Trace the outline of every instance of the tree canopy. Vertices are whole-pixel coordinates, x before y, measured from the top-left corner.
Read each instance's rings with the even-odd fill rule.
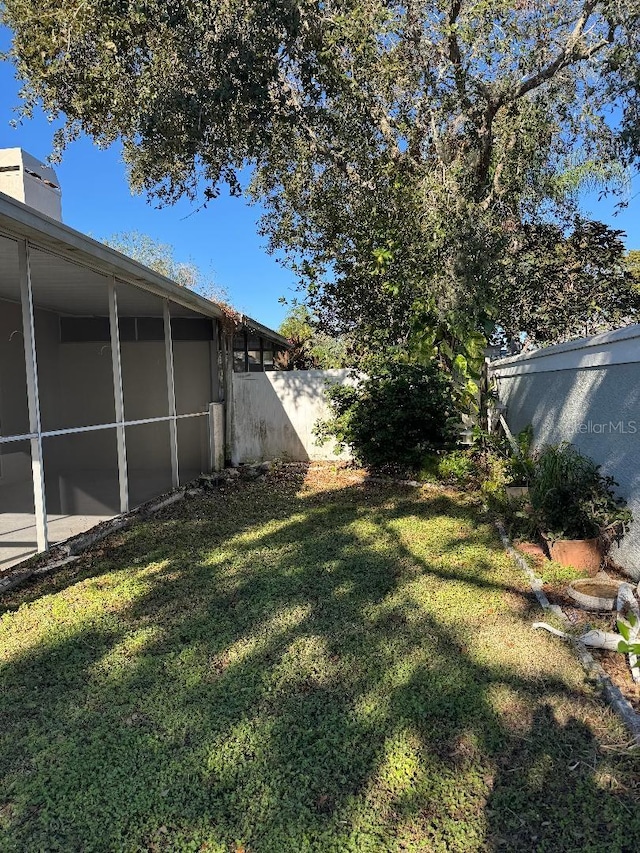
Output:
[[[176,258],[174,245],[161,242],[146,234],[136,231],[115,233],[102,239],[105,244],[170,279],[181,286],[197,291],[211,300],[221,303],[228,303],[228,294],[215,282],[212,274],[201,269],[193,260],[181,261]]]
[[[353,359],[349,354],[347,343],[344,338],[331,336],[318,328],[317,323],[308,307],[303,304],[297,304],[292,306],[277,331],[289,340],[292,346],[290,350],[281,354],[282,366],[293,369],[333,369],[351,366]]]
[[[558,225],[547,223],[527,225],[522,230],[518,244],[505,260],[501,284],[496,286],[497,302],[495,317],[499,335],[508,340],[517,340],[523,332],[536,345],[557,343],[579,336],[586,336],[610,330],[638,320],[640,315],[640,282],[636,281],[629,259],[634,253],[625,254],[622,232],[600,223],[577,218],[567,233]]]
[[[57,138],[59,148],[83,130],[103,146],[121,139],[132,186],[169,202],[184,194],[196,197],[203,180],[205,201],[214,198],[225,184],[239,194],[244,167],[253,167],[249,193],[267,207],[262,227],[273,249],[281,250],[307,287],[314,309],[328,330],[358,334],[369,346],[414,344],[426,353],[438,339],[454,345],[494,326],[506,258],[522,245],[522,234],[533,225],[574,216],[576,193],[586,180],[609,186],[621,181],[639,156],[640,0],[556,0],[547,3],[524,0],[330,0],[320,3],[309,0],[147,0],[133,5],[114,0],[4,0],[3,20],[15,31],[11,54],[21,78],[27,113],[39,101],[53,116],[63,112],[67,123]]]
[[[640,289],[640,250],[635,249],[629,251],[626,256],[625,261],[627,269],[633,278],[639,289]]]

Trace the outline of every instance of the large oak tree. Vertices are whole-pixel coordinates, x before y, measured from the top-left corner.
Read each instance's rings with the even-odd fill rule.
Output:
[[[640,150],[638,111],[640,4],[637,0],[556,0],[547,3],[524,0],[402,0],[137,0],[4,0],[4,21],[15,31],[11,54],[23,81],[26,109],[39,102],[51,113],[67,116],[59,147],[83,130],[103,146],[121,139],[132,185],[168,202],[185,193],[195,197],[205,181],[204,200],[214,198],[224,184],[239,193],[245,166],[252,166],[250,192],[267,206],[263,231],[299,272],[316,310],[329,330],[354,332],[373,347],[415,341],[425,349],[442,340],[453,355],[464,334],[492,326],[503,285],[504,261],[526,227],[572,214],[576,193],[586,179],[610,186],[637,161]]]

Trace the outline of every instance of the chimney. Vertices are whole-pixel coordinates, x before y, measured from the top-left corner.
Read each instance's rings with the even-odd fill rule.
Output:
[[[43,164],[20,148],[0,149],[0,191],[58,221],[62,221],[61,200],[61,191],[55,171],[50,167]]]

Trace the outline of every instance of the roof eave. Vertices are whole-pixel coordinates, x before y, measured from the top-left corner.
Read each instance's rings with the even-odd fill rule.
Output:
[[[182,305],[214,318],[222,318],[224,313],[220,306],[108,246],[0,192],[0,230],[10,236],[31,241],[36,245],[89,267],[100,273],[112,275],[122,281],[144,289],[164,298],[169,298]],[[277,343],[288,347],[287,339],[251,318],[242,315],[241,322]]]

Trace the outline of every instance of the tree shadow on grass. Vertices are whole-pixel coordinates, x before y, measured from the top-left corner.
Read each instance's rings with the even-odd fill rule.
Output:
[[[357,486],[315,494],[301,491],[299,482],[279,490],[267,481],[232,490],[220,501],[201,499],[127,534],[87,582],[96,583],[97,607],[88,607],[24,645],[5,663],[0,708],[5,744],[1,766],[4,802],[0,804],[0,837],[7,850],[234,850],[237,842],[252,851],[309,850],[457,850],[510,849],[574,850],[572,828],[587,821],[592,843],[609,850],[607,839],[615,838],[635,799],[633,790],[604,790],[596,784],[596,770],[585,770],[578,792],[556,780],[569,755],[591,755],[598,750],[591,727],[576,720],[605,713],[579,683],[556,670],[544,676],[477,652],[464,641],[450,589],[472,588],[467,599],[486,609],[514,584],[500,577],[501,545],[486,529],[474,530],[478,510],[446,495],[418,504],[413,492]],[[44,620],[62,592],[75,601],[73,585],[33,605],[36,629],[39,606]],[[410,544],[421,529],[435,554]],[[608,815],[608,823],[589,819],[596,807]],[[473,576],[464,564],[465,556],[477,559]],[[541,835],[538,814],[544,808],[548,820]],[[627,779],[624,761],[614,772]]]
[[[20,606],[37,600],[43,596],[61,592],[69,586],[108,573],[116,568],[129,567],[173,557],[175,549],[170,532],[174,529],[180,531],[183,527],[183,521],[172,521],[177,511],[180,517],[187,516],[190,531],[197,530],[198,536],[190,541],[185,536],[179,535],[181,560],[189,558],[196,564],[204,560],[204,552],[215,548],[231,534],[237,536],[258,523],[264,522],[264,510],[249,503],[241,507],[241,515],[225,513],[226,498],[246,493],[247,483],[231,480],[210,495],[206,501],[223,512],[213,514],[203,508],[202,498],[191,499],[187,494],[179,511],[175,505],[155,513],[146,520],[135,521],[130,529],[112,534],[81,554],[78,560],[50,575],[34,575],[23,585],[0,596],[0,614],[17,610]],[[279,484],[279,501],[269,514],[275,517],[281,516],[291,507],[295,506],[296,495],[304,482],[308,465],[301,464],[300,469],[288,472]],[[222,518],[227,524],[220,524]]]

